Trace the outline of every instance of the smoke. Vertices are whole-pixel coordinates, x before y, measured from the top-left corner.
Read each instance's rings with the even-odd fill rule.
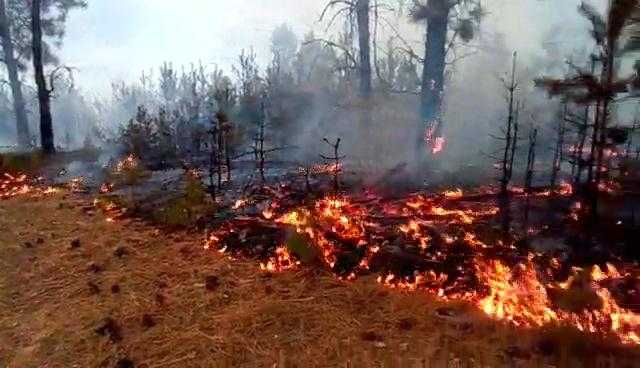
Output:
[[[242,135],[238,152],[250,146],[257,124],[257,101],[262,93],[268,94],[269,139],[272,146],[294,147],[272,157],[309,164],[323,162],[319,155],[330,150],[322,138],[342,138],[342,152],[353,165],[386,171],[410,164],[415,158],[415,146],[423,134],[418,115],[418,83],[419,67],[400,52],[395,60],[388,59],[389,46],[411,46],[418,55],[422,54],[424,25],[411,23],[401,11],[387,15],[407,44],[399,41],[394,31],[383,27],[378,32],[379,62],[374,68],[385,78],[395,80],[399,90],[376,94],[370,102],[364,102],[357,95],[357,74],[354,70],[336,68],[345,55],[339,50],[308,41],[321,37],[340,42],[340,33],[333,30],[324,33],[324,24],[304,24],[296,16],[292,27],[268,25],[266,34],[261,33],[256,62],[261,91],[245,98],[254,102],[250,110],[240,97],[229,112]],[[492,157],[502,146],[491,135],[498,135],[506,120],[507,106],[502,78],[510,71],[512,52],[518,50],[518,98],[526,104],[521,118],[523,136],[534,127],[540,127],[542,142],[551,142],[558,104],[532,85],[533,79],[542,75],[563,75],[567,69],[565,60],[571,58],[579,64],[584,61],[591,45],[588,40],[588,25],[576,14],[577,1],[536,1],[508,2],[503,0],[486,4],[489,14],[483,22],[477,38],[463,50],[469,55],[449,65],[445,91],[444,122],[445,148],[438,157],[431,157],[431,169],[447,177],[469,177],[465,173],[475,169],[489,179],[494,174],[485,170],[495,161]],[[87,89],[62,89],[53,102],[58,146],[78,148],[90,137],[97,142],[106,136],[117,137],[119,127],[134,116],[138,106],[143,105],[154,114],[163,106],[170,106],[170,110],[186,110],[178,102],[192,99],[188,77],[194,68],[175,66],[177,88],[182,92],[170,102],[162,88],[161,75],[153,72],[150,63],[155,67],[164,60],[196,60],[217,53],[212,60],[224,60],[222,70],[204,62],[204,79],[219,87],[221,79],[232,81],[239,95],[243,82],[232,71],[231,64],[237,65],[238,46],[251,41],[238,35],[236,44],[219,47],[201,41],[193,50],[184,48],[192,44],[182,30],[165,38],[173,43],[182,36],[184,45],[167,54],[168,47],[157,49],[157,39],[148,35],[132,38],[133,23],[137,14],[144,13],[146,5],[140,3],[132,7],[126,27],[115,30],[114,38],[123,41],[123,46],[84,48],[80,54],[76,48],[89,40],[87,35],[79,36],[77,26],[86,20],[69,23],[69,51],[62,50],[62,59],[67,55],[81,65],[76,81]],[[211,106],[221,106],[211,98],[213,92],[203,87],[197,92],[200,118],[206,123],[211,117]],[[128,68],[128,73],[115,72],[111,74],[123,77],[124,82],[96,84],[109,70]],[[0,128],[0,142],[11,142],[12,127],[3,121]],[[317,15],[321,6],[315,1],[300,5],[306,13]],[[243,31],[247,33],[278,18],[270,11],[269,16]],[[37,109],[30,106],[32,131],[36,133]],[[163,6],[152,10],[159,20],[168,19]],[[147,71],[141,80],[133,81],[131,69],[137,74],[145,66]],[[103,62],[95,59],[110,54],[100,74],[94,69]],[[303,36],[292,31],[310,28],[320,32]],[[108,42],[108,32],[102,32],[98,45]],[[284,19],[293,6],[277,10]],[[135,41],[136,50],[126,51],[126,43]],[[191,14],[193,10],[186,6],[173,10]],[[199,41],[206,32],[192,31]],[[100,24],[101,29],[118,28],[111,24]],[[204,27],[203,23],[192,21],[190,27]],[[543,159],[549,150],[543,146],[540,155]],[[0,103],[0,115],[9,109]],[[210,47],[206,54],[194,53]],[[376,77],[376,87],[381,87],[381,81]],[[386,43],[393,36],[395,44]],[[233,30],[243,28],[234,23]],[[209,21],[207,27],[218,27]],[[341,29],[339,21],[334,29]]]

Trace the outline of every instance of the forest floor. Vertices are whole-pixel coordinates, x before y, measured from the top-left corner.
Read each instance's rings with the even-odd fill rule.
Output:
[[[489,320],[469,306],[438,301],[425,294],[387,290],[368,277],[345,283],[323,271],[303,267],[296,271],[273,274],[260,272],[256,261],[233,259],[202,248],[203,235],[196,232],[166,232],[132,218],[109,222],[104,215],[91,209],[92,198],[79,194],[60,193],[46,198],[18,197],[0,203],[0,367],[15,368],[44,367],[357,367],[503,367],[581,366],[607,361],[617,354],[615,366],[632,367],[639,363],[614,350],[580,352],[580,344],[572,344],[558,331],[522,330]]]

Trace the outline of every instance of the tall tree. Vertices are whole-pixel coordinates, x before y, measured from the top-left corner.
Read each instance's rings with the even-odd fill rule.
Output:
[[[17,143],[22,148],[28,147],[30,141],[30,137],[28,121],[24,97],[22,91],[22,85],[19,76],[19,63],[15,54],[13,33],[11,28],[10,17],[5,0],[0,0],[0,42],[2,46],[2,60],[6,65],[9,83],[13,99],[13,109],[16,121]]]
[[[458,38],[466,42],[470,41],[474,36],[474,27],[480,20],[483,13],[479,1],[473,0],[427,0],[426,3],[415,2],[411,14],[414,21],[419,22],[426,22],[425,49],[424,63],[422,73],[420,104],[420,114],[422,122],[427,126],[427,139],[434,142],[438,141],[442,136],[442,122],[441,118],[447,53],[451,49]],[[418,149],[423,148],[425,135],[419,134]]]
[[[0,5],[0,41],[3,51],[1,60],[6,64],[12,89],[18,136],[18,142],[22,144],[29,139],[27,116],[19,75],[22,70],[27,69],[25,64],[33,55],[33,40],[31,16],[32,16],[33,2],[24,0],[1,0]],[[50,43],[58,46],[64,35],[66,21],[69,11],[75,8],[81,8],[86,6],[86,0],[40,0],[40,25],[42,40],[40,49],[43,64],[55,64],[57,61]]]
[[[293,73],[293,67],[294,61],[298,47],[298,40],[296,35],[290,27],[285,23],[274,29],[271,36],[271,44],[270,46],[273,59],[272,63],[278,65],[277,72],[278,72],[277,79],[282,79],[283,76],[291,76]]]
[[[50,100],[52,90],[47,85],[44,72],[43,61],[42,38],[41,9],[41,0],[32,0],[31,24],[32,30],[32,40],[33,64],[38,94],[38,99],[40,111],[40,124],[41,146],[42,150],[47,154],[51,154],[55,152],[53,125]]]
[[[348,27],[352,29],[353,23],[353,16],[355,13],[355,20],[357,24],[358,38],[358,60],[356,61],[349,51],[348,45],[350,36],[344,46],[328,41],[324,41],[327,45],[341,49],[349,60],[356,64],[359,76],[359,92],[361,97],[367,99],[371,96],[372,90],[371,44],[370,19],[370,0],[330,0],[321,13],[320,20],[324,20],[328,10],[340,5],[341,7],[335,11],[329,22],[329,27],[341,13],[345,13],[347,17]]]
[[[370,97],[372,92],[372,77],[370,39],[370,0],[357,0],[355,5],[357,18],[358,32],[359,56],[360,91],[360,96],[366,99]]]
[[[603,164],[613,105],[620,94],[627,94],[631,88],[636,88],[638,84],[638,76],[634,75],[626,78],[618,78],[616,71],[617,60],[627,53],[640,51],[640,0],[610,0],[605,14],[601,14],[592,6],[586,2],[580,3],[579,12],[591,22],[591,34],[597,46],[598,55],[597,59],[601,63],[600,73],[595,73],[575,67],[576,75],[564,79],[542,78],[537,80],[537,84],[547,89],[550,95],[559,95],[571,101],[581,104],[596,104],[591,145],[591,152],[588,162],[590,174],[595,171],[593,175],[589,174],[589,199],[592,217],[596,217],[598,210],[597,192],[604,170]],[[626,38],[627,42],[622,41]]]

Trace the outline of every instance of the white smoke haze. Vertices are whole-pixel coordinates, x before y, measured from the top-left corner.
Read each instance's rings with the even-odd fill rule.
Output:
[[[343,22],[339,20],[328,31],[326,22],[317,21],[325,2],[314,0],[253,0],[241,2],[195,0],[120,0],[116,6],[109,0],[90,1],[88,9],[70,14],[65,41],[59,51],[61,63],[75,67],[74,88],[54,99],[54,117],[58,144],[77,148],[99,128],[112,134],[135,113],[137,106],[143,104],[151,111],[158,111],[161,99],[157,91],[160,64],[168,61],[179,71],[201,66],[210,72],[218,69],[235,81],[233,70],[241,51],[254,48],[262,79],[266,76],[266,67],[272,61],[271,38],[274,30],[285,23],[292,28],[299,44],[310,30],[318,37],[335,40]],[[483,4],[487,14],[475,39],[459,52],[470,54],[450,67],[445,92],[445,132],[447,144],[439,164],[440,170],[456,172],[474,166],[486,168],[491,165],[491,156],[501,145],[488,135],[497,134],[506,118],[505,91],[501,80],[510,70],[512,52],[518,50],[519,97],[527,102],[523,120],[523,136],[533,125],[541,127],[542,144],[549,146],[554,132],[545,128],[555,115],[559,105],[531,84],[534,78],[550,74],[560,76],[566,71],[565,60],[570,59],[581,65],[592,46],[588,34],[588,24],[577,13],[579,0],[494,0]],[[297,146],[298,150],[284,152],[280,157],[308,161],[319,160],[318,155],[329,148],[320,141],[324,137],[342,137],[344,153],[349,157],[387,170],[410,161],[418,119],[418,96],[408,93],[376,96],[370,109],[372,124],[363,128],[355,99],[345,95],[340,101],[326,93],[310,91],[301,110],[286,131],[273,134],[288,138],[286,143]],[[400,5],[410,3],[401,0],[390,4],[396,11],[383,14],[419,56],[423,53],[424,25],[411,23],[406,12],[399,14]],[[13,127],[6,115],[0,115],[0,145],[12,142]],[[378,43],[382,44],[394,32],[381,20]],[[120,96],[114,96],[113,83],[122,86]],[[141,74],[146,72],[144,85],[140,82]]]

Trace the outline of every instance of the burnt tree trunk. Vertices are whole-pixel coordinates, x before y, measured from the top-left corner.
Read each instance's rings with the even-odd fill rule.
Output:
[[[604,156],[604,149],[606,145],[608,120],[609,120],[611,104],[613,100],[613,96],[605,96],[602,106],[602,111],[600,117],[600,128],[597,149],[597,165],[595,177],[595,187],[596,189],[602,180]],[[607,51],[606,61],[603,67],[603,78],[606,86],[611,86],[614,79],[614,67],[615,57],[614,52],[616,49],[615,44],[612,44]]]
[[[509,172],[508,177],[510,181],[513,176],[513,168],[514,164],[515,156],[517,150],[519,135],[518,136],[519,130],[519,117],[521,105],[519,102],[517,102],[515,111],[514,120],[514,126],[513,141],[511,147],[511,151],[509,161]]]
[[[551,174],[550,179],[550,185],[552,188],[556,187],[558,178],[564,158],[563,156],[564,150],[565,126],[565,121],[567,113],[567,104],[563,108],[563,114],[559,122],[557,139],[556,144],[554,151],[554,155]]]
[[[596,120],[596,126],[598,126],[598,132],[594,136],[595,140],[591,145],[597,147],[594,158],[595,160],[595,170],[594,179],[589,192],[591,208],[590,209],[592,220],[597,220],[598,216],[598,193],[604,170],[603,164],[604,156],[604,149],[606,145],[607,127],[610,114],[610,110],[613,99],[613,95],[606,95],[601,103],[599,117],[599,122]],[[609,40],[603,60],[602,69],[602,74],[601,83],[605,89],[612,85],[615,75],[615,54],[617,46],[614,40]]]
[[[638,128],[638,120],[634,121],[629,133],[627,144],[625,148],[624,158],[629,160],[631,150],[633,145],[633,136]]]
[[[516,78],[517,53],[514,52],[513,59],[510,83],[506,86],[508,93],[508,114],[505,135],[505,144],[503,156],[501,163],[502,167],[502,177],[500,180],[501,188],[500,192],[502,196],[508,196],[508,187],[510,180],[510,155],[513,143],[515,144],[513,131],[514,129],[514,122],[515,118],[514,114],[515,108],[515,95],[517,87]]]
[[[527,161],[527,168],[526,170],[524,187],[527,194],[531,193],[534,172],[535,168],[536,154],[537,128],[532,130],[529,135],[529,145]]]
[[[599,98],[596,102],[591,140],[591,144],[590,148],[589,157],[587,161],[588,166],[587,175],[587,186],[590,192],[593,185],[595,175],[594,174],[594,166],[596,162],[597,148],[597,143],[599,135],[600,124],[601,106],[601,101]],[[592,74],[595,75],[595,69],[596,61],[600,60],[596,56],[592,55],[591,62],[592,60]]]
[[[30,135],[26,107],[22,90],[22,86],[18,72],[18,61],[16,61],[11,29],[6,9],[5,0],[0,0],[0,42],[2,45],[3,56],[7,69],[8,79],[13,99],[13,105],[16,121],[17,143],[22,148],[30,146]]]
[[[218,165],[217,149],[216,145],[217,141],[217,125],[215,121],[211,119],[211,128],[206,132],[210,135],[209,148],[209,188],[209,192],[215,203],[216,195],[216,183],[214,179],[214,174]]]
[[[572,169],[574,177],[574,182],[576,186],[580,184],[585,164],[585,160],[583,156],[583,153],[586,142],[589,124],[589,107],[588,103],[584,110],[583,120],[583,124],[578,129],[578,144],[577,148],[574,148],[574,154],[573,161],[574,168]]]
[[[265,136],[266,112],[264,102],[261,105],[261,118],[260,122],[258,135],[256,138],[256,156],[261,182],[264,184],[266,180],[265,173],[265,146],[264,148]]]
[[[35,75],[35,79],[38,91],[38,98],[40,110],[40,123],[41,145],[42,149],[45,154],[51,154],[55,153],[53,125],[51,112],[50,99],[51,90],[47,87],[43,67],[42,29],[41,22],[41,0],[33,0],[32,4],[31,15],[32,44],[33,58],[33,64]]]
[[[358,0],[356,4],[356,8],[359,43],[359,59],[360,65],[359,69],[360,79],[360,91],[361,97],[367,99],[371,96],[372,90],[372,72],[370,56],[371,55],[370,46],[370,25],[369,0]]]
[[[227,182],[231,182],[232,171],[231,156],[231,151],[229,141],[229,132],[227,131],[225,132],[224,141],[224,147],[225,161],[227,170],[226,177]]]
[[[424,64],[423,68],[421,86],[420,105],[421,121],[429,129],[433,129],[432,140],[442,135],[441,117],[441,109],[442,105],[444,80],[447,34],[449,23],[449,16],[451,5],[449,1],[445,0],[430,0],[428,4],[429,12],[427,19],[427,25]],[[418,146],[419,151],[423,147],[425,134],[421,132],[417,136],[419,137]]]
[[[530,207],[530,195],[532,191],[533,178],[536,156],[537,129],[533,129],[529,134],[529,146],[527,160],[527,167],[525,175],[525,181],[524,185],[526,196],[524,215],[524,219],[525,227],[529,227],[528,226]]]
[[[581,183],[582,173],[587,163],[589,168],[588,172],[589,177],[587,182],[590,184],[592,172],[592,162],[584,158],[584,148],[586,143],[589,127],[590,109],[590,105],[587,103],[585,107],[583,119],[583,126],[579,128],[580,138],[577,154],[575,156],[577,163],[577,171],[575,175],[574,181],[577,186]],[[594,75],[596,66],[596,57],[591,57],[591,74]],[[597,116],[594,125],[594,131],[596,130]],[[596,104],[596,116],[598,108]],[[593,147],[593,140],[592,145]]]

